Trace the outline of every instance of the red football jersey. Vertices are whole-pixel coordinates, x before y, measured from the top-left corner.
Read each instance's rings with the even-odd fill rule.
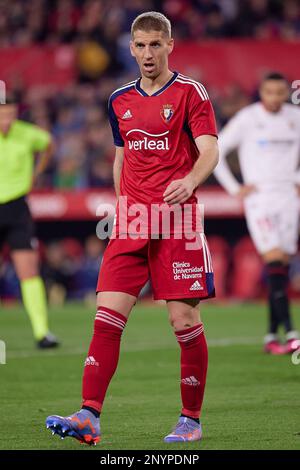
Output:
[[[140,86],[140,78],[117,89],[111,96],[109,102],[109,114],[115,145],[124,148],[124,159],[121,176],[120,187],[120,195],[127,196],[127,208],[133,204],[143,204],[148,207],[158,204],[163,204],[163,194],[167,187],[173,180],[182,178],[190,172],[199,155],[194,139],[202,135],[217,135],[215,119],[213,109],[207,93],[203,85],[189,78],[175,72],[169,82],[151,96],[147,95]],[[197,200],[194,193],[184,204],[195,206]],[[149,210],[148,220],[144,218],[142,232],[146,232],[144,222],[150,227],[150,219],[151,215]],[[118,216],[115,225],[120,226]],[[174,227],[171,232],[177,231]],[[127,220],[133,220],[130,216]],[[159,232],[163,231],[160,226]]]
[[[197,136],[206,135],[217,135],[215,119],[213,109],[207,93],[203,85],[189,78],[175,72],[167,84],[151,96],[147,95],[140,87],[140,79],[129,83],[117,89],[111,96],[109,102],[109,114],[114,140],[116,146],[124,147],[124,160],[120,184],[120,193],[127,196],[129,203],[163,203],[163,193],[171,181],[182,178],[190,172],[199,155],[194,140]],[[194,195],[187,202],[195,201]]]

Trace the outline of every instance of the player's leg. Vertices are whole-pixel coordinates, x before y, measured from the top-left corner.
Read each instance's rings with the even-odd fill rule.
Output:
[[[125,327],[130,313],[135,303],[140,291],[147,281],[149,276],[147,262],[148,240],[134,240],[129,238],[125,240],[111,240],[105,253],[99,275],[97,290],[97,311],[94,324],[94,331],[85,365],[83,377],[83,406],[93,408],[97,414],[101,411],[107,388],[117,367],[122,332]],[[98,365],[90,364],[91,357]]]
[[[289,301],[287,292],[288,280],[288,258],[284,252],[279,248],[274,248],[267,251],[261,255],[265,265],[268,287],[269,317],[269,329],[268,333],[265,337],[265,351],[272,354],[284,354],[285,350],[279,342],[277,333],[280,325],[283,325],[289,332],[292,328],[289,307]]]
[[[38,254],[35,249],[34,228],[32,219],[28,207],[24,198],[9,203],[11,207],[10,215],[9,228],[7,235],[7,241],[11,249],[11,255],[17,275],[20,281],[22,298],[25,309],[30,319],[35,339],[38,347],[43,348],[55,347],[59,344],[56,338],[49,332],[47,304],[46,294],[44,284],[39,274],[39,266]]]
[[[12,253],[12,259],[20,282],[22,298],[25,309],[30,319],[35,339],[39,348],[44,349],[56,347],[60,344],[57,339],[49,330],[47,301],[44,283],[38,271],[38,255],[36,251],[26,250],[14,250]]]
[[[276,355],[284,354],[285,351],[278,338],[278,330],[283,321],[283,309],[287,310],[288,305],[286,301],[286,290],[283,286],[285,285],[287,276],[284,253],[281,247],[282,243],[279,224],[279,208],[275,208],[275,203],[270,200],[268,195],[263,195],[255,194],[245,200],[245,212],[247,224],[250,235],[257,250],[260,254],[265,264],[265,269],[267,277],[268,291],[268,308],[269,312],[268,327],[268,331],[264,339],[264,351]]]
[[[298,197],[291,190],[290,194],[283,193],[281,198],[273,204],[275,212],[273,218],[269,218],[267,227],[268,231],[264,234],[265,238],[264,245],[261,243],[260,249],[266,268],[268,283],[271,318],[275,318],[277,326],[281,325],[285,328],[287,342],[283,349],[279,344],[275,329],[272,331],[272,322],[270,325],[270,331],[266,338],[266,343],[265,348],[267,352],[280,353],[287,353],[291,352],[299,347],[298,334],[293,328],[290,311],[290,306],[288,294],[289,272],[289,262],[290,256],[297,251],[298,229],[298,218],[299,206]]]
[[[279,222],[281,243],[280,247],[283,253],[282,261],[285,268],[284,272],[286,281],[285,286],[285,293],[286,299],[282,313],[283,316],[282,323],[285,329],[286,337],[285,352],[289,354],[299,349],[300,347],[300,337],[299,332],[295,330],[292,320],[289,305],[288,289],[289,279],[289,264],[291,256],[297,253],[298,248],[299,228],[299,201],[298,194],[294,194],[294,198],[292,195],[287,196],[283,204],[280,214]]]
[[[288,293],[288,289],[289,277],[288,273],[289,269],[289,255],[280,249],[274,249],[264,254],[263,257],[267,270],[269,293],[270,302],[273,310],[273,315],[278,319],[278,323],[283,325],[286,335],[286,346],[285,344],[283,353],[291,353],[300,348],[299,333],[294,329],[290,311],[290,305]],[[276,337],[270,331],[269,337],[269,341],[266,345],[267,352],[273,352],[269,350],[272,346],[272,341],[276,341]]]
[[[279,322],[281,324],[285,327],[286,331],[290,331],[292,328],[292,324],[289,311],[289,305],[287,293],[288,277],[289,255],[283,252],[281,248],[275,248],[261,255],[267,269],[267,275],[269,287],[269,293],[272,304],[272,307]]]
[[[136,297],[122,292],[99,292],[97,296],[97,312],[94,324],[94,330],[87,357],[84,365],[83,384],[82,388],[83,398],[81,410],[67,417],[55,415],[49,416],[46,421],[47,428],[51,429],[53,434],[57,434],[64,438],[68,436],[73,437],[83,443],[94,445],[100,441],[100,415],[107,390],[118,364],[120,348],[121,336],[132,308],[136,301]]]
[[[245,200],[245,212],[248,228],[252,239],[265,264],[268,282],[269,322],[269,330],[265,338],[265,351],[274,354],[284,354],[288,352],[289,348],[297,346],[294,340],[299,336],[293,329],[290,313],[288,293],[288,270],[289,256],[297,251],[299,208],[299,202],[295,191],[292,187],[290,190],[277,195],[275,199],[273,194],[255,194]],[[287,345],[283,347],[280,343],[277,335],[280,324],[284,326],[287,334]]]
[[[99,275],[97,290],[97,310],[95,319],[93,336],[85,363],[84,369],[82,390],[83,394],[82,407],[80,411],[68,417],[53,415],[47,418],[46,423],[53,433],[57,433],[63,437],[70,436],[88,444],[96,444],[100,439],[100,424],[99,419],[107,389],[117,367],[119,356],[121,337],[131,311],[142,288],[148,279],[147,252],[147,240],[135,240],[111,240],[105,252]]]
[[[165,442],[200,440],[202,432],[201,426],[199,421],[204,394],[208,362],[208,354],[206,341],[204,333],[203,324],[200,319],[199,302],[197,299],[181,299],[177,300],[166,301],[169,315],[169,320],[172,327],[181,350],[180,367],[181,365],[181,392],[182,408],[180,417],[176,427],[165,439]]]
[[[32,250],[13,250],[11,255],[17,275],[20,281],[21,291],[23,303],[31,322],[34,335],[37,342],[43,342],[49,333],[47,314],[47,305],[45,289],[43,282],[38,273],[38,256],[36,252]]]
[[[152,285],[155,299],[166,299],[170,321],[181,350],[181,383],[182,413],[174,431],[165,438],[165,442],[197,440],[201,438],[201,427],[199,421],[205,386],[208,356],[207,347],[199,311],[199,300],[214,296],[213,274],[211,259],[205,236],[201,233],[196,235],[195,240],[178,239],[152,240],[150,254],[150,268]]]
[[[119,358],[121,337],[131,311],[136,301],[137,297],[123,292],[98,292],[97,297],[97,311],[94,323],[94,330],[87,357],[84,368],[82,394],[83,394],[83,408],[90,409],[97,417],[101,411],[108,386],[116,370]]]

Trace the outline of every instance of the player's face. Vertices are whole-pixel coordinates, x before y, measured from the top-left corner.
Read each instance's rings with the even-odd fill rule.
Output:
[[[13,104],[6,105],[0,105],[0,132],[6,134],[9,130],[12,124],[17,117],[17,106]]]
[[[271,112],[278,112],[286,100],[288,99],[289,91],[287,83],[283,80],[271,80],[271,79],[263,82],[260,88],[260,94],[261,100],[267,110]]]
[[[154,79],[158,77],[162,73],[168,69],[168,55],[172,52],[174,43],[173,39],[169,38],[163,31],[150,31],[148,32],[140,30],[135,31],[133,39],[130,44],[131,55],[136,59],[142,75],[147,78]]]

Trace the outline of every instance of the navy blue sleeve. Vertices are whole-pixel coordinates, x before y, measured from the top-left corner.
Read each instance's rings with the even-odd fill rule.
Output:
[[[111,125],[114,143],[116,146],[120,147],[124,147],[124,142],[122,138],[120,133],[118,120],[112,105],[112,98],[110,97],[108,104],[108,109],[110,125]]]

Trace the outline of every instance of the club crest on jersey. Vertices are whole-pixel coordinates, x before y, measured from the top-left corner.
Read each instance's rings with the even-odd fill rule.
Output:
[[[169,122],[173,115],[174,114],[173,105],[166,104],[168,105],[163,105],[163,109],[160,112],[162,118],[166,123]]]

